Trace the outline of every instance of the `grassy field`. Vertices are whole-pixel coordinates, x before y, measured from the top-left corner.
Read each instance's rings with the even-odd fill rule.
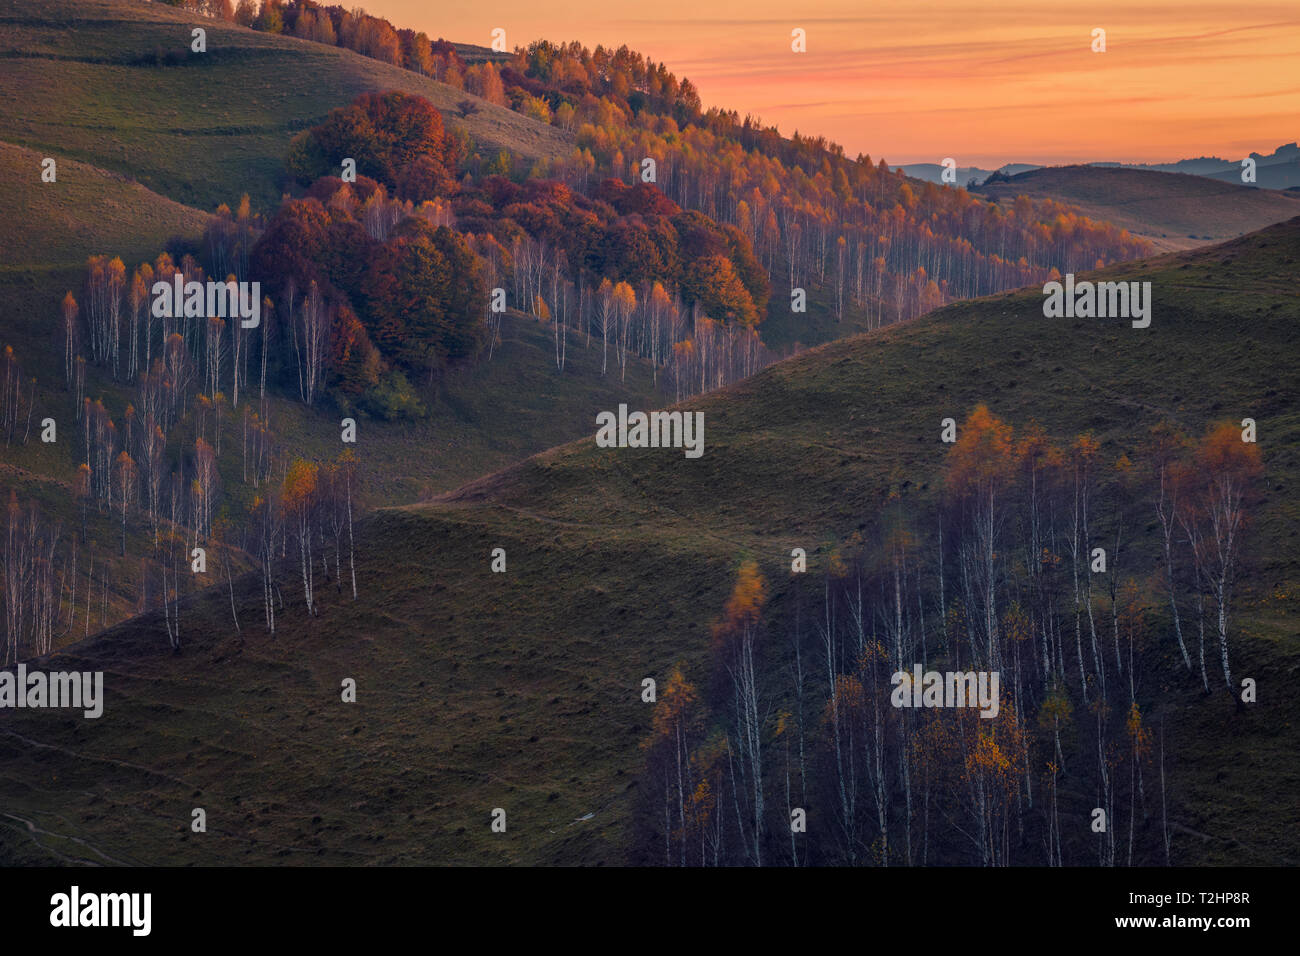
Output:
[[[15,187],[0,191],[0,214],[7,223],[22,223],[22,228],[6,229],[0,239],[0,258],[4,278],[29,270],[84,265],[87,257],[109,249],[131,262],[154,258],[171,237],[200,238],[208,215],[157,194],[123,176],[69,159],[57,159],[57,181],[43,184],[40,174],[44,152],[0,142],[0,176]]]
[[[698,670],[738,559],[755,558],[772,584],[772,626],[778,634],[788,612],[790,547],[807,547],[814,573],[831,545],[869,523],[892,492],[917,503],[934,496],[944,456],[938,423],[983,401],[1014,426],[1036,419],[1058,440],[1092,429],[1110,460],[1122,451],[1141,462],[1147,428],[1165,416],[1198,434],[1209,420],[1256,418],[1268,478],[1252,522],[1234,628],[1235,670],[1260,678],[1260,704],[1240,715],[1221,696],[1203,698],[1172,669],[1159,714],[1168,725],[1175,863],[1295,863],[1300,854],[1290,809],[1296,787],[1297,706],[1284,681],[1300,667],[1298,580],[1300,414],[1294,404],[1300,307],[1289,285],[1300,257],[1300,219],[1222,246],[1107,269],[1104,275],[1153,281],[1156,307],[1150,330],[1132,330],[1125,321],[1044,319],[1037,290],[960,303],[900,327],[823,346],[687,406],[706,413],[706,453],[693,461],[674,451],[598,450],[590,438],[547,451],[426,504],[380,510],[360,535],[359,601],[323,585],[321,615],[309,619],[287,580],[281,632],[271,641],[261,631],[256,581],[241,587],[242,634],[235,634],[223,592],[207,594],[185,611],[186,655],[168,657],[159,619],[138,618],[61,653],[47,665],[106,671],[107,711],[98,722],[24,711],[0,713],[0,858],[15,862],[618,863],[626,852],[628,815],[650,711],[639,699],[640,681],[681,661]],[[507,574],[491,574],[488,554],[497,546],[508,552]],[[340,702],[340,682],[350,676],[359,684],[357,704]],[[207,810],[208,834],[188,832],[193,807]],[[1132,553],[1152,555],[1154,527],[1147,526]],[[508,833],[492,834],[489,814],[506,808]]]
[[[424,96],[442,111],[452,127],[464,127],[481,150],[494,152],[504,148],[529,159],[567,157],[572,144],[561,131],[414,73],[338,48],[250,30],[144,0],[0,0],[0,138],[63,159],[72,159],[127,176],[159,194],[209,212],[222,202],[234,207],[242,193],[250,193],[256,211],[272,211],[283,191],[283,159],[292,136],[365,91],[399,90]],[[190,53],[191,28],[201,26],[207,31],[207,53]],[[477,101],[481,111],[464,120],[454,113],[455,104],[466,98]],[[176,65],[154,66],[156,52],[182,54]]]
[[[1021,174],[1009,183],[995,183],[974,191],[981,196],[1009,204],[1019,195],[1068,203],[1095,220],[1111,222],[1151,241],[1159,251],[1181,250],[1233,238],[1300,215],[1300,197],[1291,194],[1216,181],[1205,177],[1155,171],[1085,166],[1046,167]]]

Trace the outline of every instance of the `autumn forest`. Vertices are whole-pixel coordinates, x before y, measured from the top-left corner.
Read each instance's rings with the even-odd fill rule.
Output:
[[[693,82],[631,48],[549,38],[481,46],[387,16],[306,0],[54,0],[52,14],[12,9],[1,80],[15,95],[0,161],[27,177],[8,216],[32,231],[6,240],[0,279],[0,557],[5,669],[76,667],[108,676],[102,723],[0,710],[0,794],[16,826],[0,821],[0,863],[612,865],[682,867],[1155,867],[1290,862],[1296,843],[1277,801],[1293,782],[1293,709],[1269,679],[1294,667],[1294,409],[1294,274],[1300,239],[1291,192],[1206,180],[1204,200],[1186,200],[1191,173],[1124,181],[1130,199],[1105,195],[1082,164],[1075,193],[998,172],[995,192],[917,177],[885,160],[889,128],[870,129],[874,156],[707,101]],[[597,417],[619,407],[699,414],[701,455],[591,441]],[[1150,324],[1044,311],[1044,286],[1079,275],[1149,287]],[[975,674],[995,677],[985,713],[941,693]],[[1212,225],[1249,204],[1277,206],[1262,230]],[[189,823],[199,803],[224,844]]]

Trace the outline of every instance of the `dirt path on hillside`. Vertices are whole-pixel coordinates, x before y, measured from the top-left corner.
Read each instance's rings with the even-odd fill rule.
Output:
[[[44,835],[57,839],[70,841],[84,847],[111,865],[128,866],[132,864],[110,856],[92,844],[78,837],[46,830],[39,826],[33,821],[9,812],[4,812],[2,815],[23,824],[29,836],[43,851],[52,854],[65,864],[83,864],[95,866],[101,865],[90,860],[69,858],[53,848],[42,843],[37,835]]]

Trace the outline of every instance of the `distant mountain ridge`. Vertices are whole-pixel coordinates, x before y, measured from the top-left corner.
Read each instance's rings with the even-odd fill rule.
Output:
[[[1293,142],[1279,146],[1270,154],[1253,152],[1248,155],[1256,162],[1256,182],[1241,184],[1242,160],[1231,160],[1218,157],[1200,157],[1167,163],[1145,164],[1104,161],[1082,164],[1100,168],[1120,168],[1192,175],[1266,189],[1283,190],[1300,186],[1300,144]],[[996,173],[1008,177],[1045,167],[1041,164],[1023,163],[1008,163],[994,170],[971,166],[957,167],[956,185],[969,186],[972,182],[983,183]],[[939,163],[916,163],[891,166],[891,170],[902,170],[906,175],[928,182],[943,184],[942,175],[945,168]]]
[[[1300,198],[1291,192],[1250,188],[1237,182],[1193,175],[1124,167],[1079,165],[1033,169],[1013,176],[997,176],[971,190],[974,194],[1011,206],[1022,198],[1057,200],[1079,210],[1092,219],[1106,221],[1146,239],[1162,250],[1186,249],[1248,233],[1300,214]]]

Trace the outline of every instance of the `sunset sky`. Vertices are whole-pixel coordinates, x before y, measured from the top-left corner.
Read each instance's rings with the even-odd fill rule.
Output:
[[[365,10],[437,37],[488,45],[492,28],[504,27],[510,48],[540,38],[631,46],[697,84],[704,103],[753,113],[782,131],[825,134],[853,155],[861,151],[893,163],[936,162],[950,155],[962,166],[994,167],[1010,161],[1050,163],[1103,160],[1154,162],[1209,155],[1232,159],[1300,138],[1300,3],[1232,0],[1107,2],[924,0],[882,3],[847,0],[795,3],[772,0],[615,0],[513,0],[445,5],[424,0],[367,0]],[[807,32],[807,53],[791,53],[791,30],[799,26]],[[1091,32],[1106,29],[1107,53],[1091,52]]]

